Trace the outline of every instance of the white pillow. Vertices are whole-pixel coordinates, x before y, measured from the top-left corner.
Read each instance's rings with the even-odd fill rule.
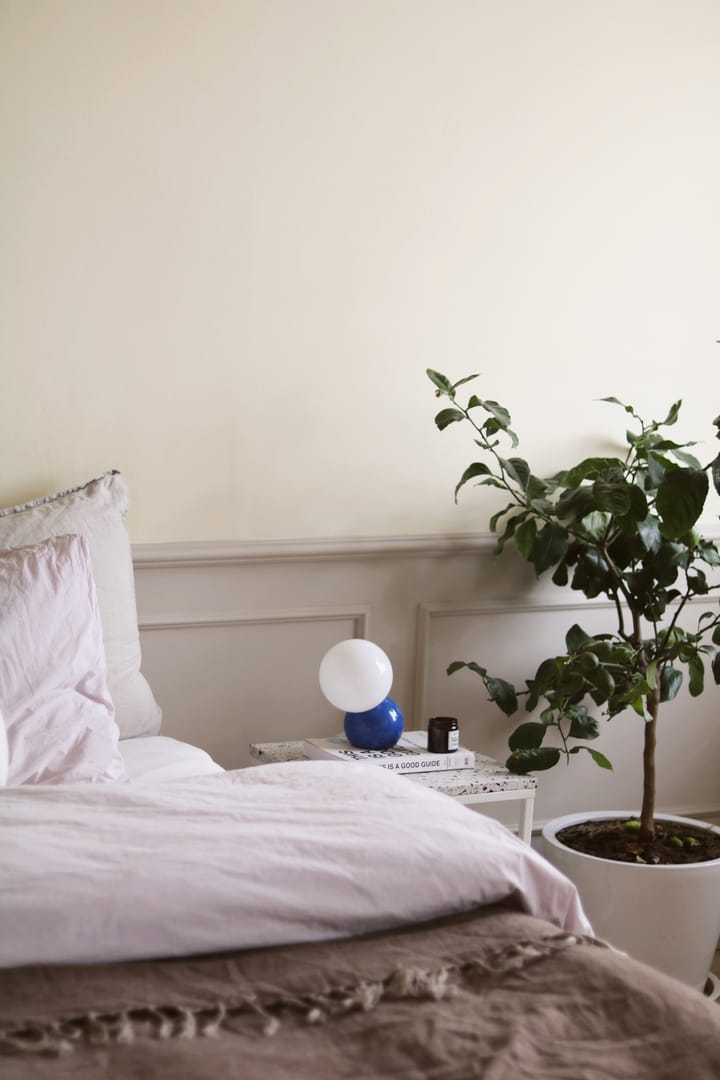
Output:
[[[156,734],[160,730],[161,713],[150,688],[140,671],[141,657],[130,542],[124,522],[128,507],[127,487],[119,472],[111,471],[77,488],[20,505],[0,510],[0,548],[14,548],[36,544],[51,537],[66,534],[81,534],[87,537],[103,632],[109,689],[115,708],[115,717],[122,737]]]
[[[196,778],[202,775],[223,773],[225,771],[207,752],[196,746],[170,737],[159,735],[122,740],[119,747],[126,772],[130,781],[144,784]]]
[[[107,684],[101,624],[86,537],[62,535],[32,547],[0,551],[0,711],[5,719],[9,756],[7,784],[115,781],[128,779],[118,747],[119,733]]]

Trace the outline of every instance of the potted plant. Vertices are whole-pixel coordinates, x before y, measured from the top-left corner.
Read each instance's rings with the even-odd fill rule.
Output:
[[[712,483],[720,493],[720,455],[704,465],[689,450],[696,444],[672,441],[666,430],[677,422],[682,402],[674,402],[663,421],[644,421],[634,408],[613,397],[602,399],[623,409],[633,423],[621,454],[589,457],[547,479],[538,477],[523,458],[512,455],[518,444],[507,408],[497,402],[472,395],[462,404],[457,391],[477,376],[471,375],[452,383],[444,374],[427,369],[437,395],[450,402],[434,418],[441,431],[456,423],[470,424],[480,456],[466,468],[455,489],[455,498],[469,480],[501,490],[509,501],[489,520],[490,531],[498,534],[497,555],[510,543],[539,575],[551,572],[554,585],[575,590],[590,599],[606,596],[612,620],[607,632],[590,635],[576,624],[567,629],[564,652],[545,659],[521,690],[475,661],[454,661],[447,674],[467,668],[481,678],[491,700],[509,717],[517,713],[521,699],[535,718],[523,720],[510,735],[507,767],[516,774],[546,769],[586,751],[603,770],[613,766],[592,744],[599,734],[598,712],[609,718],[630,712],[643,723],[644,743],[639,769],[640,811],[576,816],[549,823],[544,830],[547,856],[575,881],[596,932],[624,949],[695,985],[703,986],[720,931],[720,831],[698,821],[656,815],[656,737],[661,706],[676,696],[686,677],[691,697],[704,693],[707,667],[717,685],[720,681],[720,611],[710,595],[719,590],[720,548],[696,530]],[[672,926],[648,927],[649,915],[659,909],[661,897],[677,905],[666,916]],[[687,907],[692,899],[706,909],[708,927],[703,945],[698,919]],[[692,929],[692,943],[679,937],[679,923]],[[698,619],[690,619],[698,601],[702,605]],[[720,439],[720,416],[712,422]],[[639,891],[648,887],[647,903]]]

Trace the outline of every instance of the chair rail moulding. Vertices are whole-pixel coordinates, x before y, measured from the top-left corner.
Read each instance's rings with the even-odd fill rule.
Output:
[[[274,609],[270,611],[236,611],[217,613],[202,613],[147,614],[138,616],[139,629],[144,632],[171,630],[225,628],[237,626],[269,625],[280,623],[319,622],[346,620],[352,624],[354,637],[364,638],[369,636],[369,607],[346,608],[329,606],[298,609]]]
[[[137,569],[278,561],[282,562],[337,559],[360,557],[398,557],[484,553],[489,555],[497,540],[490,534],[475,534],[405,535],[400,536],[238,541],[227,541],[136,543],[132,545],[133,561]]]
[[[244,541],[178,541],[151,543],[138,542],[132,545],[133,562],[137,569],[261,562],[341,559],[359,557],[398,557],[475,554],[491,556],[497,542],[497,535],[485,532],[448,534],[411,534],[405,535],[328,538],[297,538]],[[703,527],[703,533],[712,539],[720,539],[720,527]]]

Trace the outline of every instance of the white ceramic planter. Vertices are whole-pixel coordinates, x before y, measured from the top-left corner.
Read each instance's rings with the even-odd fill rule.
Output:
[[[596,935],[636,958],[701,990],[705,985],[720,934],[720,859],[687,865],[646,865],[617,862],[577,852],[559,842],[555,835],[564,828],[583,821],[633,817],[633,811],[604,811],[600,813],[574,814],[552,820],[543,829],[544,854],[549,861],[574,882]],[[664,821],[685,822],[703,828],[709,827],[706,822],[664,814],[658,816]]]

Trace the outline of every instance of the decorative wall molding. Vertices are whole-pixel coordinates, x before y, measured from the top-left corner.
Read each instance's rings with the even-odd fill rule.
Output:
[[[248,541],[213,541],[138,543],[132,544],[133,562],[137,568],[226,565],[259,562],[284,562],[379,557],[444,556],[466,554],[491,554],[497,541],[497,535],[486,532],[449,534],[417,534],[361,537],[258,540]],[[715,524],[701,527],[701,532],[710,539],[720,540],[720,527]]]
[[[496,617],[503,614],[520,615],[579,611],[583,612],[614,608],[613,602],[606,599],[583,600],[566,590],[558,590],[550,598],[544,595],[542,599],[525,596],[520,600],[485,602],[466,601],[456,602],[421,602],[418,606],[416,649],[416,666],[415,700],[422,710],[427,671],[427,656],[432,633],[432,620],[440,618]],[[689,606],[706,606],[713,601],[707,597],[699,596],[689,600]]]
[[[448,535],[407,535],[401,536],[221,542],[217,541],[176,543],[138,543],[132,545],[133,561],[137,568],[162,568],[167,567],[225,565],[259,562],[284,562],[354,558],[471,554],[491,551],[497,540],[492,534],[474,534]]]
[[[165,543],[133,543],[133,562],[137,568],[157,569],[185,566],[227,566],[246,563],[294,563],[317,559],[417,557],[440,555],[491,555],[498,538],[491,532],[457,532],[457,534],[412,534],[405,536],[371,537],[323,537],[311,539],[170,541]],[[711,540],[720,540],[720,526],[702,527],[705,536]]]
[[[560,611],[583,611],[612,608],[612,603],[607,600],[584,601],[567,599],[569,593],[562,593],[558,590],[559,596],[555,603],[527,598],[518,601],[478,602],[440,602],[420,603],[418,607],[414,699],[417,716],[423,716],[427,710],[425,705],[428,679],[428,655],[432,636],[432,621],[442,618],[490,618],[508,614],[513,615],[552,613]]]
[[[343,619],[351,620],[355,637],[368,637],[370,608],[364,605],[354,608],[334,607],[291,609],[274,609],[270,611],[235,611],[219,613],[202,613],[146,614],[138,616],[139,629],[143,632],[190,629],[228,628],[232,627],[332,621]]]
[[[423,727],[430,715],[458,715],[467,744],[502,761],[507,754],[508,719],[492,706],[476,676],[446,678],[447,665],[455,659],[473,657],[509,679],[522,679],[549,650],[561,649],[568,623],[577,621],[591,633],[601,631],[609,600],[588,601],[569,589],[558,589],[511,551],[499,561],[493,557],[495,538],[485,533],[450,536],[408,536],[256,542],[135,545],[133,552],[144,670],[163,709],[163,733],[200,745],[229,769],[248,764],[247,743],[337,733],[343,718],[322,696],[316,675],[324,652],[343,637],[360,636],[376,641],[391,657],[394,676],[391,695],[403,711],[407,727]],[[679,698],[668,706],[659,748],[662,809],[689,808],[704,816],[720,805],[720,788],[714,763],[720,759],[720,726],[717,722],[717,698],[712,688],[700,699]],[[616,767],[611,775],[584,760],[542,776],[537,799],[536,821],[576,810],[634,806],[638,797],[634,764],[641,720],[631,717],[602,727],[603,750]],[[512,806],[492,811],[496,817],[514,813]],[[709,606],[714,597],[697,601]]]

